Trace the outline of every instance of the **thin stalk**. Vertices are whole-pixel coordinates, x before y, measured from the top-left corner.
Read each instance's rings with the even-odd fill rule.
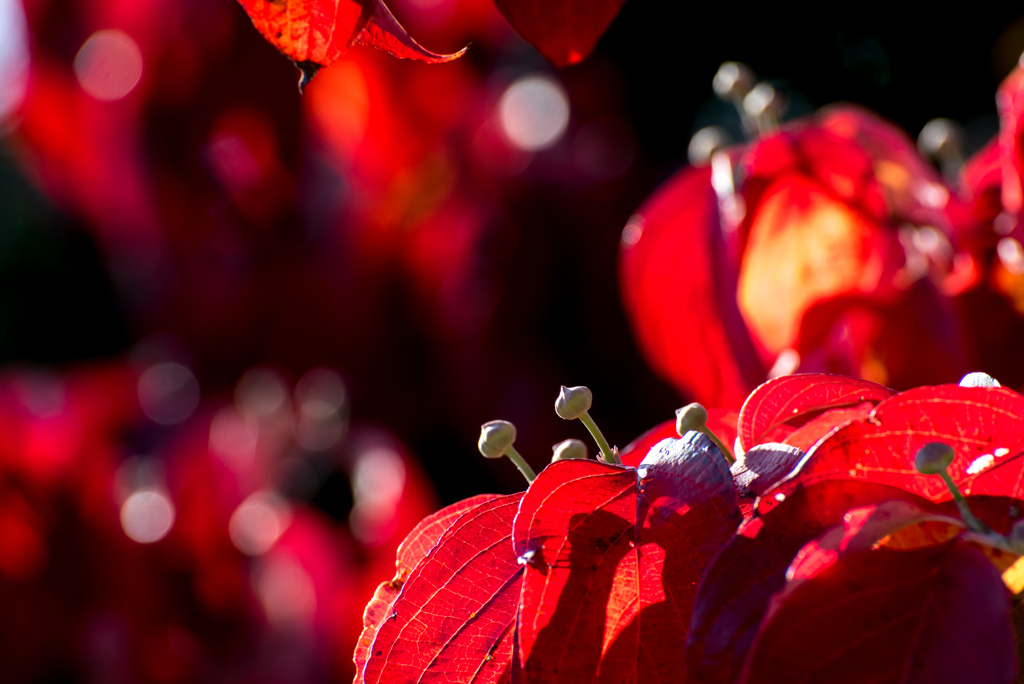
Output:
[[[706,426],[698,431],[704,434],[715,443],[715,444],[721,451],[725,457],[729,465],[732,466],[736,461],[731,452],[717,436]]]
[[[992,530],[983,522],[974,516],[969,507],[964,497],[948,472],[943,471],[937,474],[943,479],[951,493],[960,513],[962,518],[969,528],[976,532],[987,534]]]
[[[617,453],[613,451],[599,428],[590,416],[588,412],[584,411],[578,418],[587,428],[596,442],[601,452],[602,457],[605,462],[611,464],[622,465],[621,461],[618,457]]]
[[[517,467],[526,479],[528,483],[532,483],[536,476],[533,470],[525,460],[513,446],[509,444],[504,453]]]

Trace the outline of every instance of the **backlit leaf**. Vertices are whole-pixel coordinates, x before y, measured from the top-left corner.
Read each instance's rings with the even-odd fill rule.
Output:
[[[379,627],[365,669],[366,683],[405,681],[434,682],[508,682],[512,668],[515,614],[520,592],[522,569],[513,553],[510,538],[512,523],[522,494],[493,498],[471,509],[456,520],[410,574],[389,615]]]
[[[357,42],[383,50],[395,56],[434,63],[455,60],[464,53],[465,49],[450,55],[435,54],[425,49],[415,42],[398,22],[381,0],[239,0],[258,31],[285,56],[292,60],[302,72],[300,91],[312,78],[318,69],[331,65],[343,55],[351,45]]]
[[[703,568],[730,536],[741,518],[725,458],[705,436],[689,432],[686,438],[662,441],[636,470],[588,461],[564,461],[553,464],[539,475],[523,499],[513,535],[516,552],[525,564],[519,634],[525,682],[676,681],[683,675],[682,650],[689,624],[690,609]]]
[[[496,497],[495,495],[484,494],[468,498],[444,508],[426,517],[417,524],[399,546],[396,556],[396,574],[392,580],[381,583],[365,609],[363,619],[364,627],[357,644],[354,656],[357,672],[356,682],[362,681],[363,668],[370,655],[370,650],[379,627],[391,612],[391,607],[414,568],[422,560],[450,526],[466,512]]]
[[[854,378],[824,374],[799,374],[779,377],[764,383],[748,396],[741,409],[738,425],[739,439],[744,449],[748,449],[764,440],[772,429],[809,413],[870,402],[877,403],[896,394],[893,390],[869,381]]]
[[[625,0],[495,0],[498,9],[515,30],[528,42],[535,46],[541,54],[559,67],[578,63],[592,52],[598,40],[617,15]]]
[[[811,450],[798,470],[769,493],[758,505],[758,511],[767,512],[799,486],[830,479],[867,480],[903,488],[935,502],[950,500],[951,496],[941,478],[918,474],[913,465],[916,452],[928,442],[944,442],[953,447],[957,454],[948,471],[965,494],[983,494],[1020,498],[1023,486],[1021,482],[1024,460],[1018,456],[1024,448],[1024,397],[1006,388],[975,388],[944,385],[914,389],[881,402],[869,416],[841,427]]]

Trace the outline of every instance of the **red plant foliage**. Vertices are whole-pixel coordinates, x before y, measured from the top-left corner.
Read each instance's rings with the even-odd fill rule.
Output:
[[[747,144],[717,152],[711,164],[684,169],[638,209],[623,231],[620,268],[623,298],[640,343],[655,368],[683,392],[711,406],[733,406],[768,377],[796,371],[843,373],[902,388],[960,377],[969,367],[950,296],[973,285],[978,274],[970,259],[953,259],[959,241],[950,215],[950,192],[901,131],[861,109],[837,105],[787,125]],[[918,230],[935,246],[927,255],[914,245]]]
[[[319,68],[332,65],[355,43],[377,48],[398,57],[432,63],[448,62],[463,56],[467,47],[452,54],[437,54],[423,48],[404,29],[382,0],[343,0],[333,3],[326,0],[239,0],[258,31],[280,52],[294,62],[303,72],[302,89]],[[617,15],[625,0],[516,0],[495,0],[498,9],[518,33],[558,67],[578,63],[592,52],[598,40]]]
[[[1019,489],[1024,397],[1004,388],[925,386],[900,394],[860,379],[817,374],[777,379],[756,389],[738,416],[740,440],[750,444],[730,475],[724,455],[696,431],[673,439],[671,422],[657,426],[622,451],[634,468],[584,460],[557,461],[541,472],[522,497],[507,500],[508,514],[485,536],[459,518],[411,573],[372,647],[377,669],[437,681],[466,676],[485,651],[494,676],[525,682],[643,681],[732,682],[847,681],[1012,682],[1017,672],[1017,659],[1009,587],[1021,588],[1008,572],[1024,550],[1009,532],[1024,508]],[[940,478],[913,470],[914,455],[924,443],[947,442],[957,453],[948,471],[967,495],[967,504],[992,530],[960,516]],[[492,620],[490,639],[475,643],[468,660],[436,658],[451,634],[476,633],[481,612],[457,607],[489,593],[500,586],[500,617]],[[765,440],[780,434],[820,433],[809,452]],[[469,591],[463,562],[433,563],[452,547],[472,561],[477,583]],[[739,528],[741,501],[752,480],[759,496]],[[456,506],[423,523],[430,530],[466,509]],[[422,574],[437,594],[425,593],[412,584]],[[406,639],[390,658],[395,631]],[[424,544],[432,534],[417,534],[408,544]],[[399,576],[413,557],[399,557]],[[483,510],[501,498],[470,509]]]

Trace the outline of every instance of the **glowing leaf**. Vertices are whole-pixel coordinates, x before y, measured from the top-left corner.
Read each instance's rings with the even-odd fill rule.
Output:
[[[525,682],[674,681],[683,675],[682,649],[688,629],[690,608],[702,570],[735,529],[740,517],[732,482],[724,457],[705,436],[690,432],[685,439],[665,440],[653,449],[637,470],[587,461],[564,461],[553,464],[540,474],[522,500],[513,535],[516,551],[525,564],[519,634]]]

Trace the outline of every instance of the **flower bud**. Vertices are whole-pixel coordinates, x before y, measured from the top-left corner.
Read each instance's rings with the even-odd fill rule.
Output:
[[[959,149],[963,136],[963,129],[958,123],[950,119],[941,118],[931,120],[925,124],[920,133],[917,141],[919,150],[923,155],[940,159],[944,156]]]
[[[686,432],[693,430],[703,430],[706,426],[708,418],[707,410],[699,403],[693,403],[676,410],[676,429],[680,437],[684,436]]]
[[[505,452],[514,442],[516,438],[516,428],[511,422],[496,420],[482,424],[478,446],[480,453],[487,458],[501,458]]]
[[[964,376],[960,381],[959,386],[964,387],[993,387],[997,388],[1001,386],[999,382],[991,376],[982,372],[973,372]]]
[[[699,130],[691,139],[688,148],[688,157],[690,164],[695,166],[709,164],[712,156],[731,142],[728,132],[720,126],[709,126]]]
[[[587,387],[579,386],[568,388],[562,385],[560,393],[555,403],[555,410],[558,416],[566,420],[571,420],[576,419],[591,408],[592,404],[592,393]]]
[[[743,99],[743,108],[746,113],[751,116],[760,116],[768,112],[773,112],[777,113],[781,108],[782,99],[780,95],[773,86],[767,83],[758,83]]]
[[[737,102],[741,101],[754,85],[755,76],[752,70],[745,64],[738,62],[725,62],[720,66],[713,79],[712,86],[715,93],[722,100]]]
[[[918,451],[915,457],[915,467],[918,472],[928,475],[944,473],[955,457],[955,452],[951,446],[941,442],[933,442],[925,445]]]
[[[553,446],[553,453],[552,462],[570,459],[586,459],[588,456],[587,447],[581,440],[575,439],[568,439]]]

